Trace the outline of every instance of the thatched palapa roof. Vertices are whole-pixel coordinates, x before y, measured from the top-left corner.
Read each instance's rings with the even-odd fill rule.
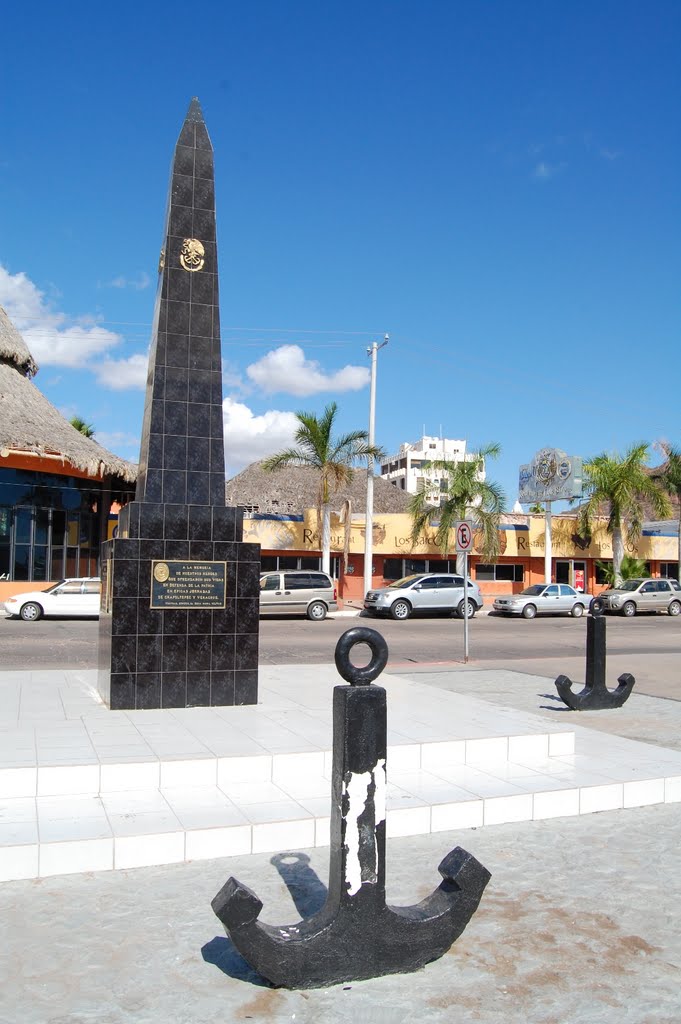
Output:
[[[22,375],[29,378],[34,376],[38,372],[38,367],[22,337],[10,320],[4,309],[0,305],[0,362],[7,363],[15,366]]]
[[[86,437],[73,427],[30,380],[38,368],[22,337],[11,322],[5,311],[0,306],[0,467],[10,455],[40,456],[58,460],[94,478],[112,477],[115,485],[134,484],[137,474],[137,467],[107,450],[93,439]]]
[[[249,512],[271,514],[302,514],[305,509],[316,508],[318,499],[319,476],[314,469],[301,466],[266,472],[260,463],[253,463],[240,473],[226,482],[226,499],[228,505],[243,505]],[[375,477],[373,508],[375,514],[402,513],[407,511],[410,495],[379,477]],[[357,468],[349,485],[332,494],[331,506],[334,511],[340,511],[345,501],[350,498],[353,512],[364,512],[366,508],[366,469]]]

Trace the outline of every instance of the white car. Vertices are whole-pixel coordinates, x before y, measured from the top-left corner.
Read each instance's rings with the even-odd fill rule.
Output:
[[[520,615],[530,620],[539,614],[568,614],[576,618],[582,616],[589,608],[591,596],[575,589],[567,584],[548,584],[544,583],[530,586],[518,594],[496,598],[493,604],[494,611],[504,614]]]
[[[18,616],[27,621],[36,621],[43,616],[98,617],[100,609],[101,579],[92,577],[90,578],[73,578],[62,580],[46,590],[21,593],[8,598],[4,602],[5,610],[9,616]]]

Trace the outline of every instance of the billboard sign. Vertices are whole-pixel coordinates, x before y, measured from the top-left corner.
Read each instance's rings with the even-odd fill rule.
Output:
[[[545,448],[538,451],[529,464],[520,466],[519,477],[519,499],[521,503],[531,503],[578,498],[582,496],[582,461],[580,457],[570,456],[560,449]]]

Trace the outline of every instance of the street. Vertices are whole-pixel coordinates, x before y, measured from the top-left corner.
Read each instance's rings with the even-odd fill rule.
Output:
[[[260,659],[262,664],[331,663],[338,636],[353,626],[360,625],[376,629],[386,638],[390,652],[389,669],[428,670],[463,661],[463,621],[455,617],[421,617],[402,621],[338,614],[318,623],[295,617],[265,617],[260,621]],[[469,623],[469,668],[474,669],[508,668],[549,677],[564,673],[577,682],[584,679],[587,618],[547,617],[529,621],[483,613]],[[613,687],[619,674],[627,670],[635,675],[637,692],[677,700],[681,699],[681,621],[661,614],[625,619],[614,615],[607,618],[608,684]],[[0,664],[2,669],[67,668],[96,668],[97,662],[98,620],[42,619],[37,622],[0,618]]]

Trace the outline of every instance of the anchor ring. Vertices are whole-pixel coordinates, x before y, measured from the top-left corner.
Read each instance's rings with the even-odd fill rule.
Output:
[[[387,664],[388,656],[388,646],[382,635],[375,630],[365,627],[355,627],[346,631],[338,640],[335,650],[335,664],[340,675],[352,685],[368,685],[379,676]],[[351,649],[359,643],[365,644],[370,648],[372,655],[371,661],[365,667],[359,667],[352,664],[349,657]]]
[[[594,598],[591,602],[589,607],[589,611],[592,616],[599,616],[604,614],[604,601],[600,598]]]

